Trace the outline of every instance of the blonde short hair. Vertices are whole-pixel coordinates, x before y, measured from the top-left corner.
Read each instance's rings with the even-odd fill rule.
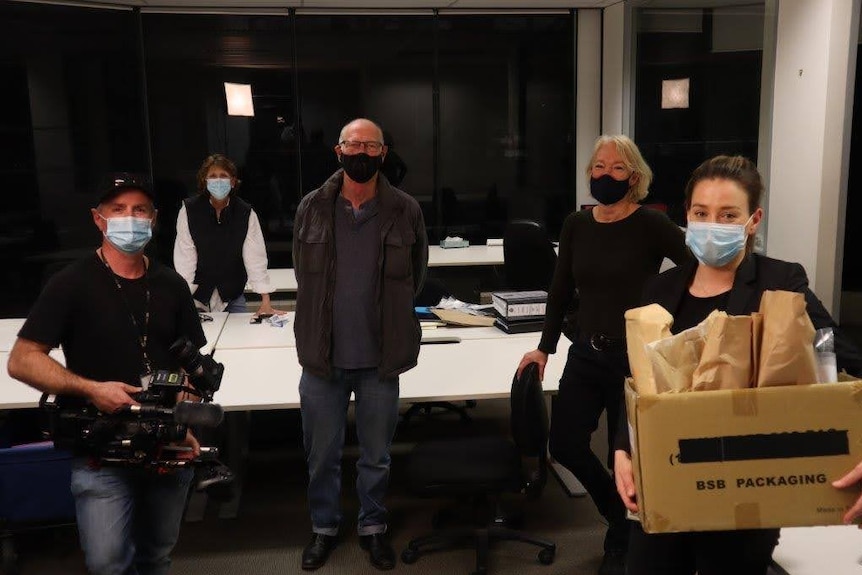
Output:
[[[586,172],[588,183],[591,177],[592,168],[595,163],[597,154],[601,147],[607,144],[613,144],[622,158],[625,165],[631,172],[638,175],[638,180],[629,193],[631,200],[637,202],[642,201],[649,194],[649,186],[653,177],[652,171],[642,156],[638,147],[630,138],[624,135],[602,135],[596,140]]]

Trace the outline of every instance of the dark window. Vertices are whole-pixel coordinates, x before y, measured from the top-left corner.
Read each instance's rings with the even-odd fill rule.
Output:
[[[855,326],[862,326],[862,309],[854,302],[858,301],[858,296],[851,295],[847,292],[862,292],[862,251],[858,250],[862,242],[862,232],[855,226],[862,216],[862,193],[859,188],[862,183],[862,171],[858,168],[862,163],[862,62],[862,58],[856,58],[855,85],[850,141],[848,185],[844,233],[844,252],[842,276],[842,288],[844,292],[842,301],[841,318],[842,327],[846,323],[851,323]],[[858,344],[862,348],[862,330],[858,328],[852,331],[856,336]]]
[[[384,131],[389,151],[383,170],[389,179],[420,202],[429,225],[434,221],[433,88],[434,20],[432,15],[398,16],[320,16],[298,14],[297,19],[297,56],[302,99],[301,111],[304,142],[302,153],[302,180],[305,193],[317,188],[339,167],[334,150],[342,127],[355,117],[366,117],[378,123]]]
[[[719,154],[741,154],[757,161],[762,53],[763,5],[710,9],[640,9],[636,10],[637,34],[635,120],[636,141],[655,175],[648,202],[667,204],[669,215],[679,223],[684,222],[683,197],[684,187],[692,171],[704,160]],[[688,79],[688,107],[662,107],[663,82]]]
[[[0,39],[0,72],[4,81],[0,103],[0,171],[5,193],[0,225],[0,316],[24,316],[47,278],[70,261],[92,250],[100,241],[89,211],[96,200],[95,189],[107,171],[148,171],[136,14],[127,10],[102,10],[5,2],[0,5],[0,19],[5,27]]]
[[[241,181],[240,196],[249,201],[258,213],[267,243],[270,267],[290,267],[290,224],[299,199],[296,104],[293,69],[291,18],[286,16],[143,14],[143,22],[154,174],[161,210],[160,256],[171,263],[176,218],[182,199],[197,193],[196,174],[203,160],[212,153],[225,154],[237,165]],[[251,85],[254,113],[252,117],[228,115],[224,83]]]
[[[573,168],[574,100],[573,68],[574,46],[573,18],[570,14],[530,15],[446,15],[439,21],[440,131],[439,168],[442,221],[437,233],[466,236],[472,241],[501,236],[506,219],[529,218],[544,222],[553,236],[557,236],[565,215],[573,208],[574,190]]]
[[[137,11],[1,2],[0,72],[5,80],[0,96],[0,173],[8,190],[0,217],[1,315],[24,316],[46,278],[69,261],[93,249],[100,242],[88,210],[95,200],[95,187],[108,170],[148,172],[154,179],[160,221],[149,253],[171,264],[177,213],[183,199],[197,193],[196,172],[207,154],[223,153],[238,164],[242,194],[260,215],[272,268],[291,267],[292,224],[298,202],[338,168],[334,151],[342,125],[355,117],[366,116],[381,124],[390,150],[383,172],[422,204],[432,243],[454,233],[476,242],[501,235],[507,219],[530,218],[542,221],[555,236],[574,199],[574,19],[571,13],[466,15],[425,11],[399,15],[305,14],[291,10],[282,15],[141,13]],[[250,86],[254,116],[229,115],[224,83]]]

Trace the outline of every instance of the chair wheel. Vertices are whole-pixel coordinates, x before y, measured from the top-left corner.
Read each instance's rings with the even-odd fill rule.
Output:
[[[406,564],[413,564],[418,560],[419,556],[418,552],[409,548],[407,548],[402,552],[401,557],[402,562]]]
[[[555,554],[555,549],[542,549],[538,554],[538,560],[541,564],[545,565],[549,565],[554,562]]]

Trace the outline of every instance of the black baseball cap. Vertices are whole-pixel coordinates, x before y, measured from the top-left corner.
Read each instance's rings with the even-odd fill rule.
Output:
[[[111,172],[104,177],[102,184],[99,188],[99,199],[98,204],[104,203],[112,199],[124,191],[129,190],[139,190],[149,197],[151,201],[155,202],[155,198],[148,178],[142,174],[126,172]]]

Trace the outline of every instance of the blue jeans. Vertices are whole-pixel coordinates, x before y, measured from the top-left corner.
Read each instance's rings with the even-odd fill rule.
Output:
[[[397,377],[386,380],[380,379],[376,368],[347,370],[334,368],[330,378],[324,379],[303,370],[299,385],[304,444],[309,474],[308,496],[313,532],[328,535],[337,535],[342,517],[340,506],[341,464],[349,399],[352,391],[355,396],[356,425],[360,451],[357,467],[356,489],[360,505],[358,520],[359,536],[386,532],[386,510],[383,501],[388,485],[391,458],[390,449],[398,418],[399,382]]]
[[[141,469],[115,467],[89,468],[88,458],[76,458],[72,465],[71,490],[75,498],[77,519],[80,541],[88,570],[93,575],[165,575],[170,567],[170,553],[176,543],[193,472],[190,468],[172,474],[160,475]]]
[[[226,307],[224,311],[231,313],[247,313],[246,299],[243,293],[241,295],[228,302]]]

